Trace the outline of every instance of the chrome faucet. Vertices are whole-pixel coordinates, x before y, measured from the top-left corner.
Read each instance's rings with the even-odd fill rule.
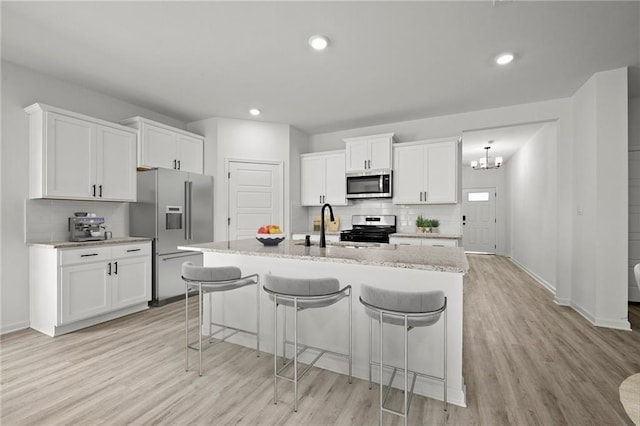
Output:
[[[335,220],[331,205],[327,203],[326,203],[322,206],[321,211],[321,225],[320,236],[319,247],[321,248],[325,248],[326,246],[325,231],[325,217],[324,212],[326,207],[330,208],[329,209],[330,215],[330,220],[333,221]]]

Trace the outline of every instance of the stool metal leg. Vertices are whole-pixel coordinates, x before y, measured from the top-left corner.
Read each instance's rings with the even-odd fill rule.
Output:
[[[379,381],[380,393],[379,397],[380,401],[379,414],[379,424],[382,425],[383,423],[383,361],[383,314],[384,313],[380,312],[379,317],[379,368]]]
[[[352,382],[352,356],[353,348],[352,350],[353,345],[352,332],[352,292],[353,291],[349,290],[349,384],[353,383]]]
[[[286,340],[287,336],[286,331],[286,305],[282,305],[283,317],[283,335],[282,349],[283,351],[282,362],[283,366],[286,362]]]
[[[189,299],[188,301],[189,286],[185,284],[185,371],[188,371],[189,357],[189,338],[188,334],[189,312]]]
[[[297,303],[298,301],[296,296],[294,299],[294,318],[293,322],[294,332],[294,412],[297,412],[298,377],[297,356],[298,358],[297,331],[297,327],[298,305]]]
[[[203,321],[202,302],[203,304],[202,295],[202,283],[199,283],[199,322],[198,326],[199,346],[199,375],[202,376],[202,327]]]
[[[444,372],[443,376],[444,382],[444,411],[447,411],[447,342],[448,344],[447,337],[447,308],[444,311]],[[446,298],[445,301],[446,304]]]
[[[368,365],[369,371],[369,388],[371,391],[372,387],[372,348],[373,344],[372,339],[372,324],[373,320],[370,316],[369,321],[369,358],[368,356],[369,362],[369,367]]]
[[[257,343],[256,345],[257,357],[260,357],[260,326],[261,320],[260,322],[261,317],[260,312],[260,291],[259,278],[257,279],[256,288],[257,313],[256,326],[256,337]]]
[[[274,295],[274,341],[274,405],[277,405],[277,347],[278,343],[277,338],[277,310],[278,306],[277,301],[277,295]]]
[[[406,314],[404,317],[404,425],[407,426],[408,418],[408,331],[408,317]]]

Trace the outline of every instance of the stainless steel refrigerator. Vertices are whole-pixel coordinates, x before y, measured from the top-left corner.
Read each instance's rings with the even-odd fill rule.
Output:
[[[213,241],[213,177],[166,169],[154,169],[137,173],[137,203],[130,203],[130,235],[153,238],[153,269],[152,304],[161,305],[178,299],[184,295],[184,283],[181,278],[181,266],[184,261],[191,261],[197,265],[202,265],[202,254],[177,250],[177,246]]]

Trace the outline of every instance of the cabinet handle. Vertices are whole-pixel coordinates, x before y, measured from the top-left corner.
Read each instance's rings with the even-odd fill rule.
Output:
[[[173,169],[177,169],[177,161],[175,158],[173,161]]]
[[[425,202],[428,201],[428,191],[425,191],[424,194],[424,200]]]
[[[99,197],[102,197],[102,185],[99,185]]]
[[[92,186],[92,196],[94,196],[95,198],[96,194],[96,186],[94,183]]]
[[[125,251],[130,252],[136,252],[142,250],[139,248],[135,249],[128,249]]]
[[[107,275],[111,276],[112,274],[112,265],[110,261],[108,264],[108,270]]]
[[[368,168],[367,167],[367,162],[368,161],[364,160],[364,169]]]
[[[116,262],[118,261],[114,262],[115,269],[114,274],[116,274],[117,276],[118,272],[118,262]]]
[[[367,160],[368,162],[368,167],[370,170],[371,166],[371,160]]]
[[[92,253],[90,254],[82,254],[81,257],[87,257],[96,256],[99,254],[97,253]]]
[[[420,192],[420,200],[422,203],[423,199],[423,194],[424,193]]]
[[[181,168],[181,162],[179,159],[177,162],[177,169],[180,170]]]

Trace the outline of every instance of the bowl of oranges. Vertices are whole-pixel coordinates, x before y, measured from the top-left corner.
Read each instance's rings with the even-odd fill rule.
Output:
[[[285,239],[285,237],[281,229],[278,225],[274,225],[270,224],[270,225],[261,226],[257,232],[256,239],[266,246],[276,246]]]

